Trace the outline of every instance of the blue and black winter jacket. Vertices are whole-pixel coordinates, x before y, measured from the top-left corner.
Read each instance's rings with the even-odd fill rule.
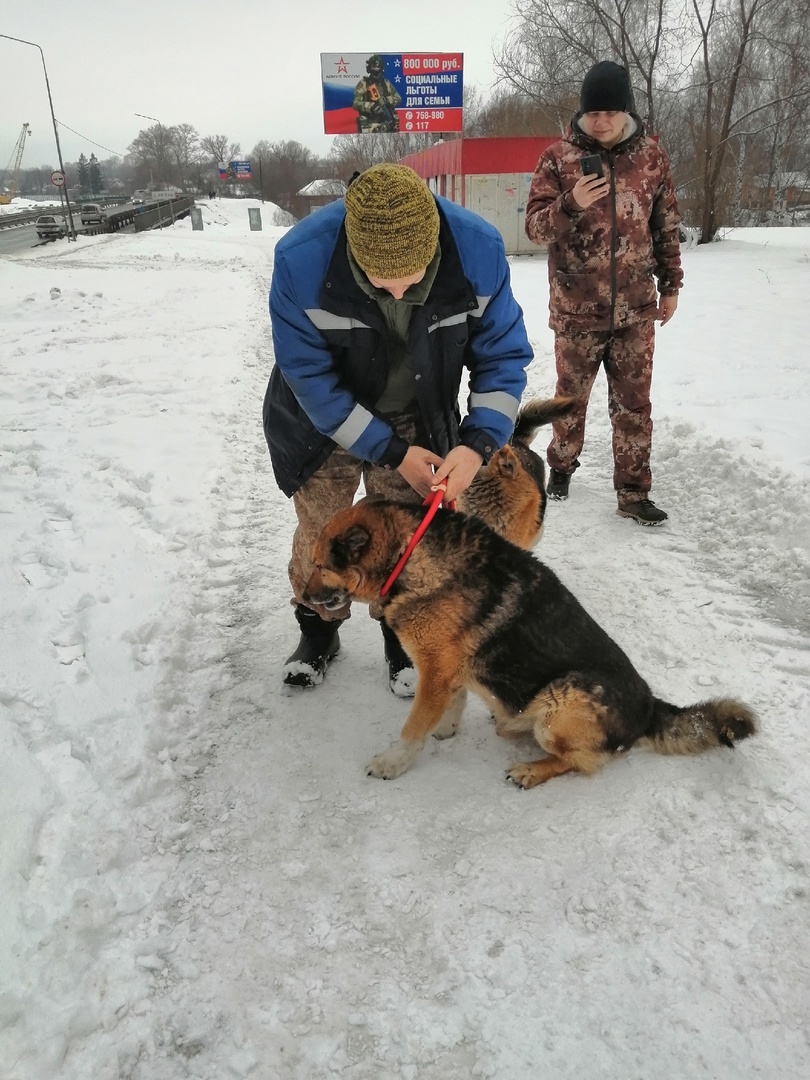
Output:
[[[374,407],[388,381],[389,369],[385,324],[378,306],[355,282],[346,253],[345,210],[342,200],[318,210],[291,229],[276,245],[270,300],[275,359],[264,403],[263,422],[277,484],[290,497],[324,462],[337,444],[359,459],[395,469],[409,448]],[[472,447],[486,460],[509,440],[526,380],[525,370],[532,357],[521,310],[513,295],[502,239],[496,230],[478,216],[439,197],[441,257],[437,276],[425,305],[412,309],[408,346],[412,360],[415,394],[428,438],[428,448],[443,458],[459,442]],[[461,421],[458,398],[464,367],[470,370],[467,416]]]

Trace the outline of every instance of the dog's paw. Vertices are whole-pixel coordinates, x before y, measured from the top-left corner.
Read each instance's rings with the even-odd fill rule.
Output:
[[[534,763],[526,763],[516,762],[507,769],[506,776],[510,780],[517,786],[526,791],[540,783]]]
[[[437,726],[432,733],[433,737],[439,740],[443,740],[455,736],[457,732],[460,718],[445,714]]]
[[[366,770],[368,775],[384,779],[395,779],[408,770],[418,754],[422,744],[410,745],[399,741],[388,750],[376,756],[368,763]]]

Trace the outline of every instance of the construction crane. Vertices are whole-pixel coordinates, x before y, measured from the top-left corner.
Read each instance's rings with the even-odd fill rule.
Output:
[[[27,135],[31,135],[29,123],[24,123],[10,161],[6,171],[11,173],[11,178],[7,191],[0,193],[0,205],[8,205],[12,200],[16,193],[23,154]]]

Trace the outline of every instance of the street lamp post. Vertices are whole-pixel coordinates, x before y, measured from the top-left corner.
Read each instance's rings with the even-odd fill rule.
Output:
[[[147,114],[141,114],[136,112],[134,115],[154,121],[158,125],[159,129],[163,129],[164,127],[160,120]],[[170,199],[170,212],[173,225],[174,223],[174,212],[172,203]],[[158,209],[159,217],[159,226],[162,230],[162,214],[159,207]],[[164,179],[164,185],[166,182]]]
[[[53,126],[60,170],[66,176],[62,156],[57,123],[54,112],[52,98],[47,71],[44,58],[44,52],[39,44],[0,33],[0,37],[37,48],[41,55]],[[64,186],[64,193],[70,225],[68,235],[68,240],[76,240],[76,230],[74,225],[67,187],[67,182]]]
[[[159,130],[163,128],[161,121],[154,117],[150,116],[147,114],[142,114],[135,112],[134,115],[147,119],[154,121],[158,126]],[[151,175],[151,169],[150,171],[150,177]]]

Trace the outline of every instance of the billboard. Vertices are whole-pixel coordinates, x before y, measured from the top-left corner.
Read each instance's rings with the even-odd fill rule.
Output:
[[[219,176],[221,180],[250,180],[252,175],[251,162],[247,160],[232,160],[229,162],[218,162]]]
[[[444,132],[461,132],[463,124],[463,53],[321,53],[324,126],[324,134],[338,134],[402,132],[415,133]]]

